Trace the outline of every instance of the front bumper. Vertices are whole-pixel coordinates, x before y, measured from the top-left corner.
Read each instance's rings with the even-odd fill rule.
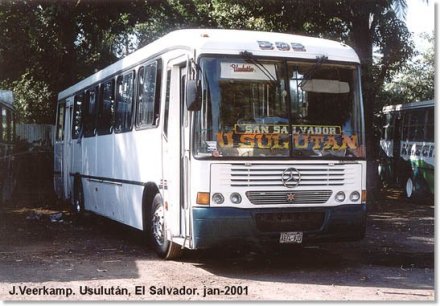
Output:
[[[333,207],[285,208],[262,208],[254,209],[198,207],[193,209],[194,231],[194,248],[207,248],[217,246],[230,242],[248,242],[252,243],[279,242],[280,232],[299,231],[303,232],[303,242],[334,241],[350,241],[362,239],[365,234],[367,209],[365,204],[354,204],[352,205],[342,205]]]

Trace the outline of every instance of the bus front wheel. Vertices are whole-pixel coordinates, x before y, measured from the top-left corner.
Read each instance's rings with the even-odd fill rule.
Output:
[[[168,240],[166,236],[166,232],[167,228],[166,224],[165,211],[163,200],[159,193],[154,197],[151,208],[150,229],[151,241],[154,249],[157,254],[162,258],[170,260],[178,258],[182,255],[182,247],[173,242]]]
[[[408,177],[405,184],[405,194],[406,198],[410,199],[414,197],[415,187],[414,182],[412,178],[413,177]]]

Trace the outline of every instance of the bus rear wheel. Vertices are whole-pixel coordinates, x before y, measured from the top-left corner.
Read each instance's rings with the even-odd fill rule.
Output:
[[[81,181],[80,177],[76,177],[74,183],[74,193],[72,207],[72,212],[78,215],[81,215],[84,211],[84,195]]]
[[[169,260],[175,259],[179,258],[182,254],[182,247],[173,242],[168,240],[166,236],[166,232],[167,228],[165,214],[165,209],[161,195],[157,193],[152,202],[151,210],[150,227],[150,233],[152,245],[155,251],[159,257]]]

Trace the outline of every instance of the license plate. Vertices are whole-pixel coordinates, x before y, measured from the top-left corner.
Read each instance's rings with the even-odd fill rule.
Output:
[[[302,243],[303,236],[303,232],[282,232],[280,235],[280,243],[284,243],[286,244],[291,243],[295,243],[299,244]]]

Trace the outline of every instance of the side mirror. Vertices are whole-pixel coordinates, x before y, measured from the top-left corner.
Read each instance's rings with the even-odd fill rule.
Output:
[[[196,80],[187,80],[186,89],[186,99],[187,109],[190,111],[196,111],[200,110],[201,106],[200,85],[200,81]]]

